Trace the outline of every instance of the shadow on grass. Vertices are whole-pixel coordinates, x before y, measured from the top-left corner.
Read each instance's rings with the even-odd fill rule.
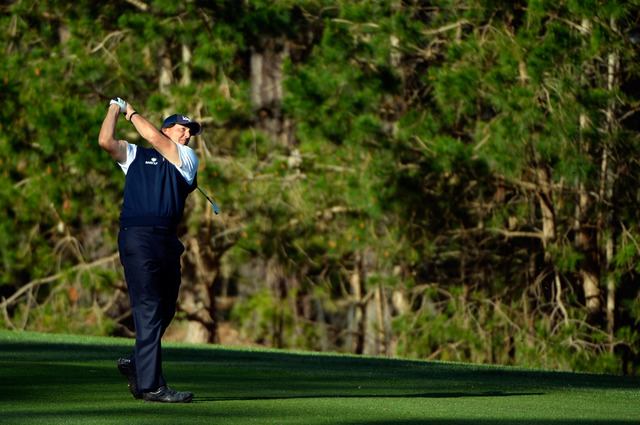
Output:
[[[546,394],[540,392],[534,393],[510,393],[489,391],[485,392],[440,392],[413,394],[400,394],[390,395],[370,394],[354,395],[350,394],[338,395],[304,395],[282,396],[250,397],[194,397],[192,403],[210,402],[231,401],[257,401],[305,399],[333,399],[338,398],[342,399],[357,398],[400,398],[404,399],[419,398],[465,398],[488,397],[503,397],[526,396],[537,396]]]
[[[534,395],[543,389],[564,388],[633,389],[640,387],[640,377],[547,371],[467,364],[314,353],[303,353],[280,350],[261,350],[223,347],[214,345],[192,345],[163,343],[163,360],[167,370],[177,370],[179,378],[184,382],[198,382],[204,379],[224,379],[225,372],[234,371],[233,377],[240,375],[249,383],[254,376],[262,376],[268,382],[289,378],[300,383],[311,377],[332,386],[341,387],[340,382],[391,382],[399,380],[412,383],[404,388],[413,389],[428,381],[434,389],[444,385],[455,390],[457,385],[464,389],[482,386],[489,391],[475,396],[507,396],[513,394]],[[0,361],[12,360],[25,363],[32,362],[106,362],[114,368],[117,357],[130,354],[134,344],[134,339],[88,337],[42,334],[28,334],[24,335],[3,331],[0,335]],[[438,392],[436,396],[424,393],[423,397],[468,397],[470,393],[461,391],[457,393]],[[291,388],[284,385],[279,389],[296,391],[302,389],[303,385]],[[214,397],[211,401],[220,400]]]
[[[446,425],[456,424],[463,425],[505,425],[509,424],[528,425],[579,425],[603,424],[603,421],[595,419],[521,419],[513,420],[509,419],[457,418],[452,419],[434,418],[427,416],[419,419],[401,419],[387,418],[359,420],[342,420],[338,418],[326,418],[326,420],[312,420],[313,423],[324,423],[336,425]],[[123,423],[139,423],[139,416],[127,409],[96,409],[89,412],[62,409],[55,412],[30,412],[27,420],[23,413],[3,415],[3,423],[44,423],[53,424],[62,423],[66,424]],[[188,410],[188,405],[172,406],[164,406],[155,415],[140,423],[166,424],[195,423],[211,424],[216,422],[216,418],[190,418],[184,409]],[[262,423],[261,418],[253,415],[242,415],[238,412],[221,416],[224,423],[248,423],[242,421],[247,420],[251,423]],[[626,425],[638,422],[631,420],[610,420],[605,423],[611,425]],[[305,419],[294,420],[287,418],[283,422],[304,424]],[[175,411],[164,409],[164,407],[181,408]],[[106,419],[114,417],[115,421]]]

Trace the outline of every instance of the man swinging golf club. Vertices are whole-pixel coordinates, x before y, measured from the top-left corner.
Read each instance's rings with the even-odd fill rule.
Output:
[[[116,98],[111,101],[99,135],[99,145],[116,160],[126,176],[125,180],[124,199],[120,216],[121,227],[118,237],[118,246],[128,288],[136,333],[135,347],[132,356],[120,358],[117,363],[119,371],[128,378],[130,392],[136,398],[151,402],[180,403],[189,402],[193,397],[192,392],[179,392],[168,387],[162,375],[161,338],[174,316],[181,278],[180,257],[185,248],[176,235],[176,228],[182,216],[187,196],[197,188],[196,174],[199,162],[193,150],[187,146],[191,137],[201,133],[201,125],[180,114],[172,115],[165,119],[160,131],[122,99]],[[116,123],[120,114],[124,114],[125,118],[152,147],[145,148],[115,138]]]

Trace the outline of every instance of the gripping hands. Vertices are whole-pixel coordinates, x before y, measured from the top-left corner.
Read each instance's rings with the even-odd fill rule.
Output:
[[[125,114],[127,109],[127,105],[125,101],[122,99],[118,97],[116,97],[112,99],[111,100],[109,104],[109,105],[116,104],[120,107],[120,113]]]

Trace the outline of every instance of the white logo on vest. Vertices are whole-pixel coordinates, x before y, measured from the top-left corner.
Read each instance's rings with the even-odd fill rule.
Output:
[[[151,157],[151,161],[145,161],[145,164],[148,165],[158,165],[157,158],[153,157],[152,159]]]

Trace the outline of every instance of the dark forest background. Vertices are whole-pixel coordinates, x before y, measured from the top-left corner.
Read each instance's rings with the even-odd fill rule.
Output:
[[[191,142],[201,161],[198,183],[218,204],[222,213],[216,216],[205,198],[196,192],[190,196],[179,235],[185,246],[181,295],[170,337],[186,341],[249,345],[637,375],[639,366],[640,206],[640,1],[359,0],[77,1],[0,1],[0,206],[0,326],[8,329],[132,336],[133,329],[116,240],[125,175],[96,141],[110,98],[120,95],[158,126],[166,115],[179,111],[204,124],[204,133]],[[120,118],[116,136],[144,145],[131,125]]]

